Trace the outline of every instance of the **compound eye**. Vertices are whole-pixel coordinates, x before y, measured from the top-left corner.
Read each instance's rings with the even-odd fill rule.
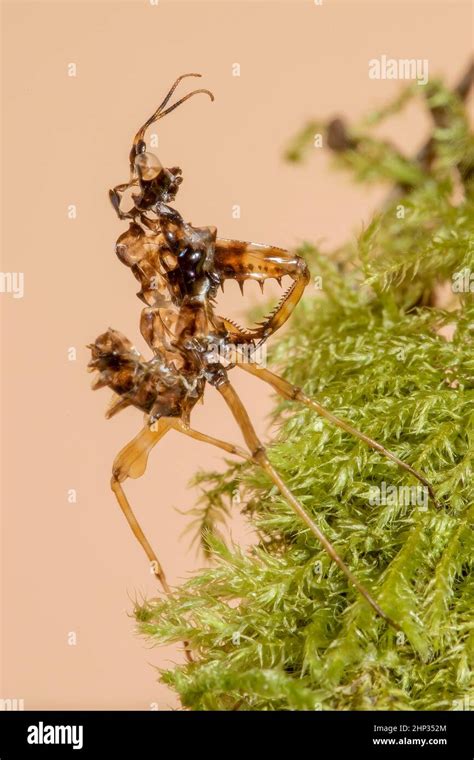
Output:
[[[135,157],[135,166],[141,179],[146,181],[150,181],[154,179],[159,175],[163,168],[161,163],[155,155],[149,152],[142,152]]]

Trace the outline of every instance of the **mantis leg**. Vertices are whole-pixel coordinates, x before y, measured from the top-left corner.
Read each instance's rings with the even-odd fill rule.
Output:
[[[233,444],[221,440],[187,427],[181,419],[177,419],[176,421],[173,421],[173,426],[180,432],[196,440],[211,444],[229,453],[240,457],[247,460],[251,460],[250,455],[243,449]]]
[[[246,330],[230,320],[219,317],[225,328],[235,343],[263,342],[286,322],[299,301],[310,278],[309,270],[304,259],[283,249],[253,243],[217,238],[215,244],[215,267],[222,284],[227,279],[235,279],[239,284],[243,293],[244,283],[248,280],[258,281],[263,291],[264,282],[268,279],[276,279],[281,285],[281,279],[287,274],[293,281],[291,286],[283,295],[275,309],[257,327]]]
[[[191,429],[179,418],[162,418],[152,427],[146,425],[135,438],[122,449],[114,461],[111,487],[133,533],[144,550],[150,562],[156,577],[167,594],[171,593],[165,574],[156,554],[152,548],[135,516],[121,484],[128,478],[138,478],[145,472],[149,453],[159,440],[171,429],[175,429],[188,436],[200,441],[212,444],[230,453],[246,459],[250,458],[244,450],[236,446]]]
[[[281,478],[268,459],[265,449],[257,436],[246,410],[232,385],[227,380],[215,385],[228,405],[241,430],[254,462],[265,470],[284,498],[298,516],[308,527],[312,533],[316,537],[332,560],[337,564],[351,583],[367,601],[373,609],[395,629],[400,630],[398,624],[391,620],[382,609],[368,591],[358,580],[349,569],[325,535],[311,518],[297,499]]]
[[[123,194],[124,194],[127,189],[138,186],[138,181],[135,178],[128,183],[123,183],[109,190],[109,197],[113,207],[119,219],[123,220],[128,219],[134,219],[135,215],[133,212],[122,212],[120,207]]]
[[[151,427],[147,424],[135,438],[122,449],[114,461],[111,482],[111,486],[120,507],[133,533],[145,552],[156,578],[167,595],[171,595],[171,591],[162,566],[136,518],[122,486],[123,482],[128,478],[137,479],[145,472],[150,451],[170,429],[175,429],[182,433],[200,441],[210,443],[230,453],[249,459],[248,454],[237,446],[225,442],[189,428],[185,424],[180,418],[162,418]],[[188,642],[184,642],[186,656],[189,662],[193,661]]]
[[[363,441],[370,447],[397,464],[401,468],[412,475],[427,488],[429,494],[435,505],[439,506],[432,486],[424,476],[379,443],[329,411],[316,401],[305,395],[301,389],[293,385],[265,368],[258,367],[254,364],[247,363],[235,365],[269,383],[281,396],[290,400],[299,401],[336,426],[353,436]]]
[[[114,460],[111,486],[120,507],[133,533],[145,552],[150,562],[156,577],[166,594],[172,594],[169,586],[163,569],[134,514],[129,502],[122,487],[122,482],[128,478],[139,478],[145,471],[149,454],[151,450],[172,426],[173,420],[163,418],[156,424],[155,429],[145,426],[136,437],[123,448]]]

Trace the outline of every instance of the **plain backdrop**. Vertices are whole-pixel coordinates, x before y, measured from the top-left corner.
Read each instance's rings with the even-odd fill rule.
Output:
[[[109,422],[103,416],[110,392],[90,392],[87,345],[110,324],[145,348],[137,328],[141,307],[133,274],[114,257],[114,242],[125,227],[116,217],[108,201],[108,188],[127,179],[131,138],[180,73],[202,72],[201,85],[214,91],[215,103],[199,96],[159,123],[159,157],[166,166],[181,165],[185,179],[175,205],[192,224],[216,224],[220,235],[293,248],[304,240],[317,241],[325,251],[359,232],[387,189],[359,187],[334,170],[325,151],[315,149],[304,166],[290,166],[281,158],[288,141],[312,116],[325,119],[341,113],[354,120],[394,96],[404,83],[368,79],[368,59],[381,56],[428,58],[431,77],[441,73],[452,85],[463,71],[472,46],[470,4],[458,2],[294,2],[114,2],[3,2],[3,126],[2,271],[25,273],[24,298],[0,293],[2,312],[2,663],[1,698],[23,699],[25,708],[164,709],[178,705],[174,695],[157,682],[157,669],[183,660],[178,647],[152,648],[134,633],[133,599],[157,593],[146,560],[119,511],[108,484],[113,456],[141,428],[141,414],[130,408]],[[131,500],[174,585],[205,563],[182,534],[198,494],[186,485],[197,469],[223,467],[221,452],[172,433],[154,450],[146,476],[126,486]],[[411,153],[424,141],[429,121],[421,106],[413,104],[379,131]],[[211,389],[193,417],[193,426],[230,440],[241,441],[232,419]],[[266,388],[235,370],[234,378],[260,434],[265,436],[272,399]],[[220,304],[236,316],[245,305],[232,282]],[[233,539],[248,543],[253,537],[241,519],[229,527]],[[248,291],[247,305],[261,298],[258,288]],[[77,491],[77,503],[68,502],[68,489]],[[67,218],[70,205],[76,205],[77,219]],[[195,85],[191,79],[180,86],[182,94]],[[77,76],[67,76],[70,63],[76,64]],[[76,348],[77,360],[69,361],[68,349]],[[234,205],[240,205],[240,219],[232,218]]]

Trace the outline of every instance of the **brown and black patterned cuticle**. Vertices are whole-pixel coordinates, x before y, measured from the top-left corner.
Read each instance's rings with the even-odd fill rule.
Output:
[[[244,406],[229,380],[229,370],[238,366],[267,383],[284,398],[295,400],[391,460],[427,487],[433,499],[433,490],[426,478],[381,445],[336,416],[282,378],[255,363],[252,352],[287,321],[311,277],[303,258],[278,247],[218,238],[215,226],[197,227],[185,222],[177,210],[170,206],[181,184],[181,171],[178,166],[166,170],[154,154],[147,152],[145,133],[149,126],[198,93],[212,94],[206,90],[195,90],[168,107],[169,100],[181,80],[190,74],[178,78],[158,108],[135,135],[130,153],[130,180],[110,190],[110,199],[119,219],[128,221],[128,229],[119,236],[116,245],[117,256],[124,265],[130,268],[140,287],[137,295],[144,304],[140,320],[140,332],[150,349],[152,358],[146,359],[123,334],[111,328],[102,333],[91,346],[90,370],[96,373],[93,388],[108,387],[115,393],[106,415],[111,416],[131,405],[146,414],[143,429],[118,454],[112,468],[111,487],[132,531],[152,564],[154,574],[166,593],[172,593],[161,565],[137,520],[121,485],[128,478],[139,478],[145,471],[150,451],[169,430],[174,430],[248,460],[263,468],[281,495],[355,587],[379,615],[397,629],[399,625],[389,618],[371,595],[352,573],[323,533],[273,467]],[[243,293],[246,281],[257,281],[262,289],[266,280],[274,278],[281,286],[284,276],[290,277],[291,284],[271,314],[253,328],[245,329],[215,312],[215,298],[218,286],[231,279],[238,283]],[[240,428],[247,450],[190,428],[190,415],[195,404],[203,398],[206,383],[214,385]],[[347,149],[348,139],[342,123],[333,125],[333,150]],[[223,356],[238,346],[248,349],[243,361],[225,361],[214,349],[223,350]],[[120,207],[126,190],[132,190],[133,207],[125,211]],[[186,640],[184,646],[188,660],[194,660]]]

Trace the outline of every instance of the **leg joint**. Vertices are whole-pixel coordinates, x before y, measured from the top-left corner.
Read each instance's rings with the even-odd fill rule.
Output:
[[[114,468],[112,471],[111,482],[110,480],[111,488],[114,490],[115,485],[119,484],[126,480],[126,475],[122,474],[120,468]]]
[[[290,400],[296,400],[301,393],[302,392],[300,387],[296,386],[292,386],[291,394],[290,398],[292,399]]]
[[[252,458],[256,459],[260,459],[265,458],[266,460],[266,450],[264,446],[260,444],[256,448],[251,451]]]
[[[289,383],[285,383],[285,385],[279,385],[276,383],[272,383],[273,387],[285,398],[289,400],[294,401],[298,399],[302,393],[302,391],[300,387],[292,385]]]

